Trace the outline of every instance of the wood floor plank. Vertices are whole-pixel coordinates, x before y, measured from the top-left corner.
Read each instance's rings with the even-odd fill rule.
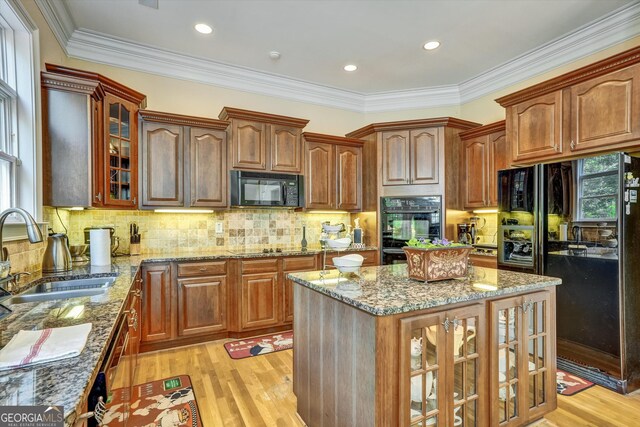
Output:
[[[191,378],[204,426],[246,427],[300,427],[304,425],[296,414],[296,399],[293,393],[292,351],[284,351],[235,361],[229,357],[222,345],[230,340],[222,340],[197,345],[143,354],[139,358],[139,366],[136,373],[136,383],[142,383],[176,375],[187,374]],[[640,427],[640,391],[624,396],[598,386],[594,387],[573,396],[558,396],[558,409],[532,425],[538,427]]]

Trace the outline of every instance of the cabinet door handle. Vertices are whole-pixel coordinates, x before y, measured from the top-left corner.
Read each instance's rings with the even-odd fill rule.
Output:
[[[95,197],[98,201],[102,201],[102,196],[100,191]]]
[[[199,271],[204,272],[207,270],[206,267],[201,267],[200,266]]]
[[[574,150],[576,145],[574,141],[573,140],[570,142],[570,146],[571,150]]]
[[[454,323],[450,321],[448,317],[447,316],[442,324],[443,328],[444,326],[445,333],[448,333],[450,326]]]
[[[137,204],[137,199],[135,196],[132,201],[132,204],[135,205]]]
[[[523,303],[520,307],[524,312],[525,313],[526,313],[533,308],[534,303],[530,300],[523,302]]]
[[[556,144],[554,145],[554,149],[556,152],[560,152],[560,148],[558,144]]]

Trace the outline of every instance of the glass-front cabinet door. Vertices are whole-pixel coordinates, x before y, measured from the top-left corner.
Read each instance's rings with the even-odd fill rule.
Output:
[[[484,411],[483,381],[480,377],[481,364],[484,359],[484,318],[482,305],[474,305],[444,312],[417,316],[401,320],[400,407],[400,426],[470,426],[482,426],[486,415]]]
[[[495,402],[491,408],[491,426],[517,425],[540,417],[549,405],[555,405],[555,363],[548,340],[553,336],[551,330],[550,292],[544,291],[522,296],[514,297],[491,302],[491,355],[489,371],[491,376],[490,380],[491,402]]]
[[[137,204],[137,176],[138,172],[137,163],[137,113],[138,109],[136,105],[109,94],[105,95],[104,114],[105,118],[104,165],[105,190],[103,202],[105,206],[114,206],[126,208],[135,208]]]

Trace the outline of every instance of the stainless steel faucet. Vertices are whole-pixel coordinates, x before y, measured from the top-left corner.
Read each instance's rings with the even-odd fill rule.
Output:
[[[25,210],[18,208],[10,208],[0,213],[0,260],[5,261],[8,259],[8,250],[3,246],[2,233],[5,221],[8,216],[15,213],[19,215],[24,219],[26,226],[29,242],[34,243],[42,242],[43,239],[41,231],[33,217]]]

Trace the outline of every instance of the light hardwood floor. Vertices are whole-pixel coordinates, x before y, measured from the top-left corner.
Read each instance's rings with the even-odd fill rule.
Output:
[[[204,427],[232,426],[267,427],[303,426],[296,414],[296,400],[292,390],[292,351],[286,351],[238,360],[229,358],[223,346],[227,339],[208,343],[140,355],[136,384],[180,374],[188,374],[191,378],[203,421]],[[640,393],[623,396],[598,386],[589,389],[571,397],[558,396],[558,409],[537,423],[535,427],[614,426],[640,427]]]

